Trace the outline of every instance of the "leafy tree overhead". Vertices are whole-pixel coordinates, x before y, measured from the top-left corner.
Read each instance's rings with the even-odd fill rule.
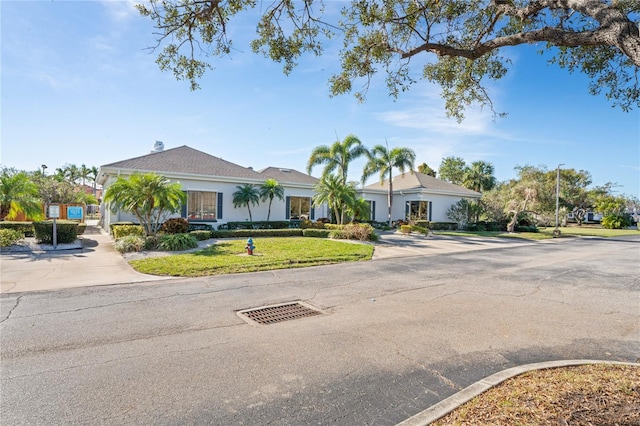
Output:
[[[269,200],[267,220],[268,222],[270,218],[270,213],[272,202],[274,198],[278,198],[280,200],[284,200],[284,188],[279,184],[277,180],[270,178],[263,183],[259,189],[259,194],[262,201]]]
[[[349,163],[358,158],[366,155],[367,151],[358,138],[354,135],[348,135],[342,142],[338,141],[334,142],[331,146],[321,145],[313,149],[307,164],[307,173],[310,174],[314,166],[324,164],[323,176],[334,172],[338,173],[344,183],[347,182],[348,169]]]
[[[114,212],[120,209],[135,215],[144,230],[146,235],[151,236],[155,235],[158,227],[165,219],[166,215],[180,211],[181,207],[186,201],[186,194],[179,183],[170,182],[166,177],[151,173],[141,174],[137,173],[127,177],[121,176],[111,185],[107,189],[104,195],[104,200]]]
[[[284,65],[284,73],[289,73],[303,54],[321,55],[327,39],[341,37],[340,70],[330,78],[331,93],[335,95],[351,92],[355,82],[363,82],[363,89],[355,92],[356,97],[363,99],[371,79],[379,70],[384,73],[389,91],[394,97],[421,78],[440,85],[448,114],[462,120],[465,107],[472,103],[492,106],[487,89],[487,80],[498,80],[506,74],[511,61],[501,53],[507,47],[533,43],[553,55],[551,61],[571,72],[578,71],[590,77],[589,91],[594,94],[602,93],[625,111],[640,104],[640,84],[637,76],[640,65],[640,35],[637,22],[640,4],[637,0],[483,0],[378,0],[345,2],[340,17],[335,13],[327,13],[323,2],[317,0],[281,1],[266,4],[254,1],[182,0],[152,0],[136,7],[153,21],[157,31],[158,64],[160,68],[190,82],[192,90],[198,87],[197,81],[212,64],[207,62],[211,56],[228,56],[232,50],[233,23],[249,9],[259,9],[256,38],[252,43],[252,50]],[[421,62],[427,64],[416,70],[410,66]]]
[[[388,179],[388,225],[392,226],[392,219],[391,215],[393,200],[393,169],[397,168],[403,175],[406,169],[413,173],[415,158],[415,152],[409,148],[397,147],[389,150],[387,146],[377,145],[373,147],[368,155],[368,161],[364,167],[362,179],[363,183],[374,174],[379,173],[380,179],[380,183],[384,185],[385,179]]]
[[[0,174],[0,220],[13,219],[21,212],[28,217],[35,219],[40,219],[43,215],[41,201],[38,192],[38,187],[28,175],[23,171],[18,172],[12,169],[3,168]]]
[[[252,222],[252,214],[250,206],[259,204],[260,193],[258,188],[254,185],[250,184],[244,184],[240,186],[236,186],[237,191],[232,194],[234,207],[246,206],[248,210],[249,216],[249,221]]]

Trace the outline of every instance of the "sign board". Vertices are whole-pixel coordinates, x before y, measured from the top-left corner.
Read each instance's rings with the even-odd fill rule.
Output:
[[[81,206],[68,206],[67,209],[67,219],[82,220],[83,218],[83,207]]]
[[[53,218],[53,219],[61,217],[60,216],[60,206],[58,205],[50,205],[49,208],[49,218]]]

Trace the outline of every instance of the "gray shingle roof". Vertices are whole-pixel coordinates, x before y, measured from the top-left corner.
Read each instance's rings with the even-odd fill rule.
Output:
[[[447,192],[474,197],[479,197],[481,194],[458,185],[447,182],[419,172],[409,173],[407,172],[402,175],[397,175],[393,177],[393,191],[416,189],[421,189]],[[388,180],[385,180],[383,184],[376,182],[365,187],[365,189],[375,190],[388,189]]]
[[[161,173],[175,173],[240,178],[261,180],[265,177],[252,169],[241,166],[186,146],[174,148],[104,165],[100,168],[113,168],[144,171],[149,171]]]
[[[267,178],[272,178],[276,180],[280,183],[293,183],[315,185],[318,181],[318,179],[314,177],[296,170],[287,168],[268,167],[258,172],[263,175]]]

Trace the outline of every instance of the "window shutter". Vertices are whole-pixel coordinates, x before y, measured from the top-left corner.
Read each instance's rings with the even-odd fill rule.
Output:
[[[187,218],[187,205],[188,201],[181,205],[181,217],[183,218]],[[185,193],[186,199],[188,200],[187,190],[182,192]]]
[[[405,220],[409,218],[410,208],[410,206],[411,202],[405,202]]]
[[[428,212],[429,210],[428,216],[428,220],[431,221],[432,219],[432,202],[429,202],[429,207]]]
[[[288,195],[286,198],[285,205],[286,203],[285,210],[285,219],[288,220],[290,219],[290,198]]]
[[[216,213],[217,219],[222,219],[223,217],[223,194],[222,192],[218,192],[217,195],[217,215]]]
[[[310,199],[310,220],[315,220],[315,209],[313,205],[313,201],[314,200]]]
[[[371,202],[371,220],[373,221],[377,220],[375,219],[376,205],[376,201],[374,200],[372,201]]]

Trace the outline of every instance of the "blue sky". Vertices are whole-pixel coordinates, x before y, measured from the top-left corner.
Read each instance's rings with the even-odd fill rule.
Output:
[[[1,1],[0,6],[1,19],[1,165],[33,171],[46,163],[49,173],[66,163],[98,166],[148,153],[157,139],[163,141],[166,149],[186,145],[238,164],[259,169],[270,166],[286,167],[304,171],[312,148],[329,143],[353,133],[368,147],[383,143],[415,149],[418,164],[425,162],[436,170],[444,156],[460,156],[468,163],[478,160],[492,162],[498,180],[513,178],[515,165],[545,165],[549,170],[564,162],[563,167],[587,170],[592,174],[594,186],[614,181],[617,192],[640,197],[640,112],[625,113],[611,105],[604,96],[589,96],[585,77],[548,65],[533,46],[520,46],[504,52],[514,63],[507,76],[490,87],[496,110],[508,112],[508,117],[494,120],[489,111],[467,110],[467,119],[461,123],[446,118],[438,88],[422,81],[395,100],[388,96],[382,77],[373,81],[365,103],[360,103],[351,95],[329,98],[328,79],[338,64],[334,46],[329,46],[326,56],[304,58],[290,76],[283,75],[281,66],[252,53],[246,43],[254,28],[249,20],[231,28],[237,50],[228,58],[214,59],[216,69],[208,72],[200,82],[201,90],[190,92],[188,84],[160,71],[154,61],[156,55],[145,49],[154,44],[152,21],[139,16],[130,3],[122,1]],[[351,164],[350,177],[358,181],[364,161]]]

